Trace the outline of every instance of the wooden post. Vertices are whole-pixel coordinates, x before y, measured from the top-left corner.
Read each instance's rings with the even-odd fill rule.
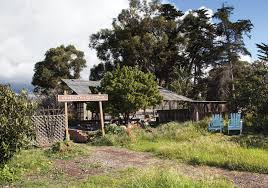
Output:
[[[66,101],[65,103],[65,123],[66,135],[66,139],[65,137],[66,141],[67,141],[71,140],[70,139],[68,128],[68,106]],[[64,94],[65,95],[67,95],[67,91],[65,89]]]
[[[102,105],[102,101],[99,101],[99,105],[100,119],[102,134],[103,137],[105,135],[104,124],[103,114]]]

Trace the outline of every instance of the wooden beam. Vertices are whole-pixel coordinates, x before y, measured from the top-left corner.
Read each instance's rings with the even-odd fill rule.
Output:
[[[99,101],[99,105],[100,119],[102,134],[103,137],[105,134],[104,125],[103,112],[102,105],[102,101]],[[99,95],[101,95],[100,92]]]
[[[66,135],[66,139],[65,137],[66,141],[67,141],[71,140],[70,139],[68,128],[68,106],[66,101],[65,103],[65,123]],[[64,94],[65,95],[67,95],[67,91],[65,89]]]

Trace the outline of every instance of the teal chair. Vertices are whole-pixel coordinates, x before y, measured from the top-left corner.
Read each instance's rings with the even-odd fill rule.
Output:
[[[222,115],[220,114],[213,114],[212,117],[211,121],[208,126],[208,131],[218,131],[218,130],[222,133],[224,125]]]
[[[241,118],[241,113],[232,113],[231,112],[230,117],[228,124],[228,135],[230,131],[235,131],[239,130],[241,135],[242,133],[242,128],[243,126]]]

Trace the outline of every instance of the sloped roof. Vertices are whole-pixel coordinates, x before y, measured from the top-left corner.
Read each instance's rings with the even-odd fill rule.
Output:
[[[166,101],[181,101],[192,102],[195,101],[184,96],[176,94],[176,93],[171,91],[159,86],[160,95],[163,96],[163,100]]]
[[[62,79],[63,82],[67,84],[67,86],[71,89],[77,94],[90,94],[91,92],[89,88],[90,87],[96,87],[100,86],[100,81],[90,81],[75,79]],[[159,86],[158,88],[160,92],[160,94],[163,98],[164,101],[181,101],[191,102],[195,101],[184,96],[176,94],[176,93]]]
[[[90,81],[75,79],[62,79],[63,82],[67,84],[67,86],[71,89],[77,94],[90,94],[91,92],[89,88],[90,87],[96,87],[100,86],[100,81]]]

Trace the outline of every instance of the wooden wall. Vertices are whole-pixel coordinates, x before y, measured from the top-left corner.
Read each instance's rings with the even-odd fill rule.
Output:
[[[158,110],[157,112],[159,116],[159,123],[162,123],[174,121],[182,122],[191,120],[192,118],[192,114],[189,109],[176,109],[172,110]]]

